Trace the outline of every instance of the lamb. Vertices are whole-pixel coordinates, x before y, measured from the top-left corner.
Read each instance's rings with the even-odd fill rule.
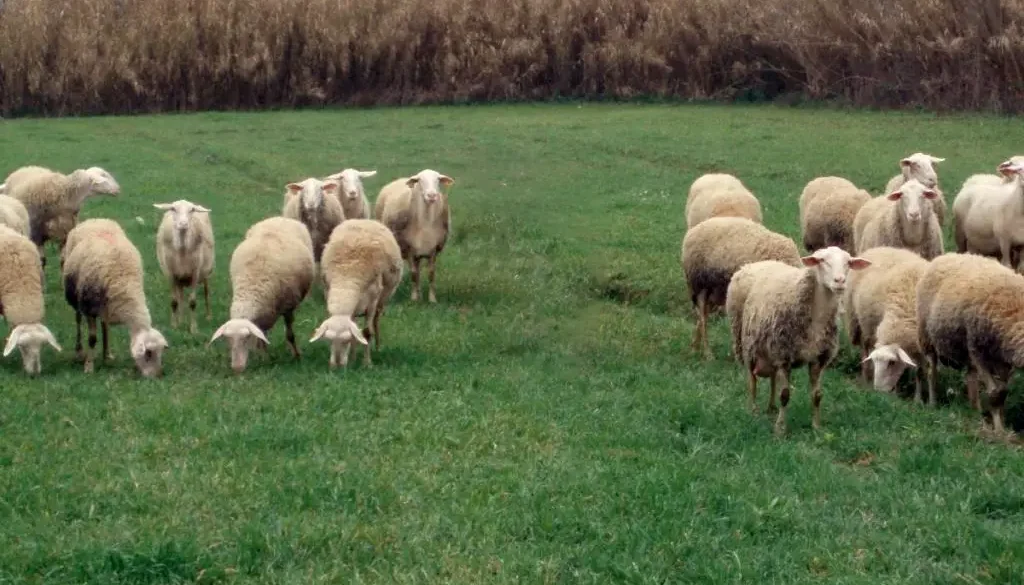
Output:
[[[145,296],[143,282],[143,264],[139,251],[129,240],[119,224],[110,219],[89,219],[79,224],[69,233],[64,252],[62,274],[66,300],[76,313],[76,353],[85,360],[84,371],[89,374],[95,370],[93,354],[97,340],[96,331],[96,319],[101,320],[103,337],[103,360],[114,359],[109,350],[109,325],[125,324],[130,330],[130,353],[141,375],[150,378],[162,376],[162,353],[169,346],[163,335],[153,327]],[[89,324],[89,349],[83,353],[81,326],[83,315]]]
[[[12,197],[0,194],[0,224],[4,225],[17,233],[26,237],[29,237],[29,219],[28,212],[24,205],[18,200]]]
[[[775,261],[756,262],[743,267],[734,275],[727,293],[727,308],[731,322],[741,319],[740,327],[734,327],[733,346],[739,348],[738,357],[746,369],[751,410],[756,412],[757,377],[768,377],[773,382],[768,411],[774,410],[776,384],[781,381],[780,406],[775,426],[776,434],[785,433],[791,368],[808,365],[813,413],[812,423],[814,428],[820,428],[821,374],[834,358],[838,350],[837,321],[839,299],[845,287],[849,271],[863,269],[870,265],[870,261],[849,255],[846,251],[834,246],[818,250],[801,259],[805,268],[792,267]],[[745,296],[741,302],[733,297]]]
[[[0,247],[4,252],[0,257],[0,312],[12,326],[3,354],[6,358],[18,347],[22,356],[24,371],[30,375],[38,375],[41,371],[40,355],[43,344],[48,344],[58,352],[63,351],[51,331],[42,323],[45,311],[43,293],[40,280],[34,277],[41,269],[39,257],[33,244],[27,237],[5,226],[0,226]]]
[[[197,287],[203,286],[207,321],[212,318],[209,293],[209,279],[214,267],[215,255],[215,241],[208,209],[185,200],[179,200],[169,204],[154,204],[155,208],[165,211],[157,232],[156,255],[161,270],[169,282],[172,291],[171,308],[171,325],[176,328],[179,318],[179,309],[184,299],[184,288],[193,288],[189,298],[190,320],[190,333],[195,334],[198,330],[195,313]]]
[[[1004,266],[1019,269],[1019,249],[1024,241],[1024,158],[1016,161],[1012,159],[999,164],[998,170],[1008,179],[997,183],[986,181],[972,181],[968,179],[954,201],[954,233],[958,251],[998,257]]]
[[[927,188],[915,179],[911,179],[895,191],[886,196],[875,198],[865,204],[859,211],[855,220],[854,245],[858,254],[876,246],[887,246],[910,249],[928,261],[944,252],[941,228],[937,218],[928,202],[936,199],[938,195],[935,190]]]
[[[379,321],[387,302],[395,291],[402,277],[403,261],[398,243],[390,230],[378,221],[363,219],[349,219],[335,228],[325,249],[322,264],[329,317],[315,331],[310,343],[324,338],[331,343],[330,369],[347,366],[352,340],[365,346],[364,365],[372,365],[368,338],[373,338],[379,351],[380,345]],[[361,332],[354,319],[358,315],[364,315],[366,328]]]
[[[378,171],[361,171],[351,168],[347,168],[340,172],[328,176],[327,180],[338,180],[341,188],[337,191],[337,197],[343,208],[345,219],[371,219],[371,209],[361,179],[375,176]]]
[[[1001,435],[1005,434],[1003,410],[1008,392],[1007,385],[1015,368],[1024,367],[1024,329],[1020,326],[1024,319],[1024,277],[1002,265],[996,260],[971,254],[949,253],[933,260],[921,279],[917,291],[918,334],[926,362],[928,389],[931,403],[935,404],[936,369],[939,363],[967,371],[966,379],[969,398],[973,406],[980,410],[981,403],[978,394],[978,377],[986,383],[994,430]]]
[[[868,268],[851,272],[843,299],[847,309],[847,329],[852,344],[861,348],[862,379],[866,384],[871,377],[877,391],[891,391],[907,368],[917,368],[915,379],[915,399],[921,403],[924,372],[918,366],[923,357],[918,339],[916,309],[916,287],[929,263],[918,255],[906,249],[887,247],[876,247],[862,253],[860,257],[872,263]]]
[[[391,230],[397,240],[404,260],[409,264],[412,281],[411,301],[416,302],[420,297],[420,260],[427,258],[429,270],[429,303],[436,303],[435,278],[437,257],[444,249],[450,229],[450,211],[447,196],[440,187],[454,184],[454,179],[430,169],[424,169],[414,176],[395,180],[382,188],[375,204],[374,216]]]
[[[732,275],[744,265],[761,260],[777,260],[794,267],[800,266],[800,254],[792,239],[769,230],[760,224],[744,218],[732,217],[715,217],[704,221],[687,231],[682,241],[681,264],[690,292],[691,300],[697,312],[697,321],[691,346],[693,350],[703,349],[705,360],[713,357],[707,335],[707,320],[709,312],[725,305],[727,291]]]
[[[335,180],[322,181],[315,178],[308,178],[300,183],[291,183],[286,186],[286,201],[282,210],[282,216],[300,221],[307,227],[313,243],[315,261],[319,263],[324,248],[334,228],[346,219],[343,209],[336,195],[339,188],[339,182]]]
[[[731,175],[722,173],[704,174],[694,181],[690,188],[685,207],[687,229],[691,229],[701,222],[712,217],[742,217],[758,223],[763,223],[761,207],[759,201],[743,184],[739,179]]]
[[[288,345],[295,359],[301,358],[293,330],[294,313],[310,291],[315,272],[312,238],[301,221],[283,217],[273,217],[254,224],[247,232],[245,238],[233,252],[229,268],[233,291],[229,320],[216,330],[209,344],[224,336],[227,340],[231,353],[232,368],[237,375],[245,370],[250,349],[257,347],[264,349],[269,343],[265,333],[271,329],[280,317],[284,318]]]
[[[11,174],[5,183],[5,193],[19,200],[24,204],[29,215],[31,240],[37,245],[41,259],[41,264],[45,269],[46,259],[43,247],[50,237],[46,230],[47,222],[57,217],[72,215],[76,217],[85,199],[96,193],[119,195],[120,186],[111,174],[99,167],[77,170],[67,175],[40,167],[25,167]]]
[[[841,177],[827,176],[813,179],[807,184],[802,192],[799,204],[802,236],[805,249],[809,252],[822,248],[832,246],[840,247],[850,253],[854,253],[853,234],[853,223],[858,211],[871,197],[867,191],[858,188],[850,181]]]
[[[944,221],[947,214],[947,206],[942,192],[939,188],[937,176],[934,165],[944,161],[945,159],[918,152],[900,160],[901,174],[894,176],[888,181],[884,193],[893,193],[910,179],[915,179],[927,188],[936,192],[937,196],[932,202],[933,209],[940,226],[944,225]]]

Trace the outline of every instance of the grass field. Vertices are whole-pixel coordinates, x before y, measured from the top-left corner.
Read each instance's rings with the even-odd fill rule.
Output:
[[[824,380],[823,432],[811,431],[805,369],[795,377],[789,437],[772,437],[772,419],[747,411],[743,374],[729,356],[726,321],[712,322],[713,363],[698,362],[688,350],[693,321],[678,262],[687,187],[700,173],[723,169],[738,175],[761,197],[767,226],[798,238],[797,197],[805,182],[818,175],[840,174],[876,193],[896,171],[898,158],[919,150],[948,159],[938,169],[950,202],[966,175],[987,171],[1020,149],[1017,121],[998,117],[863,113],[778,108],[568,105],[237,114],[0,122],[0,174],[32,162],[67,170],[96,164],[110,170],[122,184],[122,197],[90,200],[82,216],[118,218],[145,257],[150,308],[170,343],[163,380],[140,381],[127,355],[127,332],[114,329],[115,362],[86,377],[73,359],[74,319],[60,292],[55,251],[50,250],[48,322],[67,349],[44,354],[42,378],[27,380],[16,353],[0,363],[0,583],[752,583],[935,584],[1020,583],[1024,572],[1024,464],[1017,449],[978,438],[978,419],[960,399],[936,411],[859,388],[851,382],[856,360],[849,346]],[[229,306],[228,258],[249,224],[278,212],[284,183],[349,167],[380,171],[366,183],[372,199],[385,181],[428,167],[450,174],[454,234],[439,263],[437,306],[410,304],[407,277],[382,322],[383,347],[371,368],[328,373],[328,346],[304,344],[301,364],[291,361],[280,328],[272,331],[270,356],[255,356],[244,376],[232,375],[225,345],[204,346]],[[169,294],[155,263],[154,236],[159,213],[151,204],[180,198],[210,206],[218,241],[213,323],[201,321],[200,337],[169,329]],[[318,288],[297,316],[297,334],[305,341],[325,314]],[[1011,403],[1020,404],[1020,383],[1011,390]]]

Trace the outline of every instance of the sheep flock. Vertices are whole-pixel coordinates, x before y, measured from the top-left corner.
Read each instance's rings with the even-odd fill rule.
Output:
[[[996,173],[971,175],[948,207],[935,169],[944,159],[918,152],[899,161],[899,171],[876,196],[842,177],[815,177],[798,195],[802,245],[764,225],[761,202],[738,177],[722,172],[701,175],[691,185],[683,208],[686,226],[680,253],[682,274],[696,313],[692,349],[706,360],[714,360],[707,337],[708,317],[720,310],[729,321],[732,355],[745,379],[751,412],[759,413],[757,393],[759,378],[771,385],[767,411],[776,415],[775,432],[785,434],[793,371],[806,366],[813,427],[822,427],[823,373],[839,356],[841,329],[860,356],[862,385],[892,393],[906,373],[917,403],[937,404],[936,374],[940,366],[964,371],[965,392],[974,408],[991,416],[991,434],[1008,439],[1004,410],[1011,373],[1024,362],[1024,156],[1013,157],[995,166]],[[349,169],[319,177],[284,182],[281,214],[254,223],[234,249],[230,259],[231,304],[228,318],[214,333],[208,345],[223,340],[236,375],[246,371],[250,351],[267,349],[269,330],[283,320],[288,347],[296,360],[302,356],[293,314],[317,287],[324,294],[326,313],[306,343],[330,343],[330,369],[348,366],[350,354],[362,346],[364,367],[381,344],[380,320],[407,270],[412,284],[411,301],[421,299],[420,265],[427,260],[427,301],[437,303],[435,284],[438,259],[448,241],[451,217],[447,191],[455,179],[430,168],[386,183],[371,206],[362,182],[378,172]],[[0,245],[10,266],[0,272],[0,309],[10,325],[4,356],[20,348],[27,374],[40,375],[42,346],[63,350],[44,322],[45,242],[58,244],[63,295],[77,317],[76,351],[86,373],[96,372],[94,350],[102,334],[101,360],[111,360],[108,327],[123,324],[130,336],[129,353],[142,377],[163,376],[162,355],[173,350],[155,325],[143,289],[143,254],[113,219],[79,219],[80,210],[94,194],[120,195],[121,187],[109,172],[96,166],[64,174],[38,165],[13,170],[0,186]],[[183,200],[153,205],[164,213],[154,235],[154,254],[171,293],[169,326],[178,327],[188,298],[189,332],[197,335],[197,290],[203,288],[206,320],[210,320],[210,278],[215,269],[214,206]],[[950,222],[957,251],[946,251],[942,235]],[[89,338],[82,343],[83,319]]]

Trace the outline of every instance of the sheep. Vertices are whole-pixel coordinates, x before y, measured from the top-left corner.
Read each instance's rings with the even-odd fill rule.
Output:
[[[800,197],[799,208],[803,245],[808,252],[831,246],[839,247],[850,253],[854,253],[853,238],[853,223],[858,210],[872,198],[867,191],[859,188],[847,179],[831,176],[814,178],[805,186]]]
[[[907,248],[930,260],[944,252],[941,228],[931,206],[926,203],[939,196],[933,189],[927,188],[915,179],[911,179],[894,192],[874,199],[864,204],[855,218],[854,245],[858,254],[873,247],[884,246]]]
[[[325,338],[331,345],[330,369],[347,366],[352,340],[365,346],[364,365],[372,365],[368,337],[373,339],[379,351],[380,345],[379,321],[386,304],[397,288],[403,274],[403,261],[398,243],[390,230],[378,221],[363,219],[349,219],[336,227],[324,251],[322,270],[327,299],[328,318],[316,329],[309,343]],[[360,315],[364,315],[366,328],[361,332],[353,319]]]
[[[444,249],[450,229],[450,212],[447,195],[440,187],[454,185],[454,179],[431,169],[424,169],[412,177],[396,179],[381,189],[375,205],[374,216],[392,231],[400,247],[403,259],[409,264],[412,282],[411,301],[416,302],[420,297],[420,260],[427,258],[429,273],[428,299],[430,303],[436,303],[435,279],[437,257]]]
[[[207,321],[212,318],[209,291],[209,278],[213,271],[215,258],[215,241],[208,209],[186,200],[178,200],[172,203],[154,204],[155,208],[165,211],[157,232],[156,251],[158,263],[164,275],[168,280],[172,291],[171,308],[171,327],[176,327],[179,320],[178,311],[184,299],[184,288],[192,288],[189,299],[190,319],[190,332],[195,335],[198,331],[195,313],[197,304],[196,297],[198,286],[203,286]]]
[[[945,159],[918,152],[900,160],[901,173],[891,178],[886,185],[884,193],[893,193],[910,179],[915,179],[927,188],[936,192],[937,197],[931,201],[939,225],[943,226],[947,213],[947,206],[942,192],[939,187],[937,174],[933,165],[944,161]]]
[[[764,222],[759,201],[743,184],[739,179],[731,175],[722,173],[704,174],[694,181],[689,190],[684,212],[689,230],[701,222],[712,217],[721,217],[728,216],[745,218],[758,223]]]
[[[343,208],[345,219],[371,219],[372,217],[370,205],[361,179],[376,176],[377,171],[361,171],[351,168],[347,168],[340,172],[330,175],[326,179],[339,181],[340,187],[337,192],[337,197]]]
[[[1002,265],[994,259],[970,254],[949,253],[933,260],[922,277],[917,289],[917,307],[918,333],[927,369],[927,382],[930,401],[934,406],[936,395],[936,373],[939,363],[959,369],[965,369],[968,394],[972,405],[980,411],[981,407],[978,390],[978,377],[985,381],[994,430],[1000,434],[1005,434],[1003,411],[1008,391],[1007,386],[1015,368],[1024,367],[1024,339],[1020,334],[1020,324],[1024,319],[1024,277]]]
[[[17,233],[26,237],[29,237],[29,219],[28,212],[24,205],[18,200],[12,197],[0,194],[0,224],[4,225]]]
[[[891,391],[907,367],[916,368],[915,383],[915,399],[921,403],[924,371],[918,365],[923,357],[917,335],[916,304],[916,287],[929,262],[910,250],[888,247],[876,247],[861,253],[859,257],[872,262],[868,268],[851,272],[843,298],[847,309],[847,329],[852,344],[860,347],[862,382],[867,383],[871,378],[877,391]]]
[[[997,183],[985,180],[972,182],[968,179],[954,201],[954,234],[958,252],[970,252],[982,255],[999,257],[1004,266],[1018,269],[1019,248],[1024,242],[1024,158],[1017,160],[1008,160],[1000,164],[997,170],[1008,179]]]
[[[282,216],[300,221],[307,227],[313,243],[315,261],[319,263],[324,248],[334,228],[346,219],[343,208],[336,195],[339,188],[339,182],[335,180],[322,181],[315,178],[308,178],[301,182],[286,185],[286,201],[282,209]]]
[[[707,335],[707,318],[711,311],[724,305],[731,276],[744,265],[761,260],[777,260],[795,267],[800,266],[800,254],[792,239],[769,230],[760,224],[744,218],[732,217],[715,217],[704,221],[687,231],[682,241],[681,264],[697,315],[697,321],[691,346],[693,350],[703,349],[705,359],[713,359]]]
[[[58,352],[63,351],[51,331],[42,323],[45,312],[43,292],[40,280],[32,276],[41,270],[39,257],[33,244],[26,236],[0,224],[0,247],[4,252],[0,256],[0,312],[12,326],[3,354],[7,358],[17,347],[21,354],[25,372],[32,376],[41,373],[41,350],[44,343],[48,344]]]
[[[120,186],[111,174],[99,167],[77,170],[67,175],[40,167],[25,167],[11,174],[5,183],[5,193],[21,201],[25,206],[30,218],[30,237],[37,246],[41,259],[41,265],[45,270],[46,260],[43,246],[50,238],[46,228],[47,222],[58,216],[73,215],[77,218],[77,214],[84,200],[93,194],[100,193],[115,196],[120,193]]]
[[[315,272],[312,238],[301,221],[283,217],[272,217],[253,225],[233,252],[229,268],[233,294],[229,320],[216,330],[208,345],[222,337],[226,338],[230,348],[233,372],[239,374],[245,371],[249,350],[256,347],[263,349],[270,343],[265,335],[283,315],[286,328],[287,343],[295,359],[300,359],[301,355],[296,343],[293,329],[294,313],[310,291]]]
[[[96,319],[101,320],[103,360],[114,359],[109,350],[109,325],[125,324],[130,330],[130,353],[141,375],[150,378],[162,376],[162,353],[169,346],[163,335],[153,327],[144,292],[142,259],[138,250],[127,237],[121,226],[111,219],[90,219],[80,223],[69,233],[64,252],[62,275],[66,301],[76,311],[76,351],[84,363],[85,374],[95,371],[93,354],[97,340],[96,331]],[[89,331],[88,350],[83,353],[82,338],[82,316],[87,320]]]
[[[765,262],[755,262],[740,269],[733,277],[727,297],[727,308],[734,310],[728,315],[731,321],[742,319],[740,326],[732,330],[740,337],[733,342],[746,369],[751,411],[757,412],[756,399],[757,377],[767,377],[773,381],[768,410],[773,410],[776,383],[781,381],[780,406],[775,426],[776,434],[785,433],[791,368],[808,365],[813,412],[812,423],[815,429],[820,428],[821,374],[834,358],[838,350],[837,329],[838,302],[845,287],[849,271],[863,269],[870,265],[870,261],[850,255],[840,248],[833,246],[819,250],[801,259],[804,268],[797,268],[773,261],[766,269]],[[742,293],[746,295],[742,303],[728,298]]]

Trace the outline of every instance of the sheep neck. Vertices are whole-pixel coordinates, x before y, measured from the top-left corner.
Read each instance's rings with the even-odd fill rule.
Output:
[[[811,308],[810,313],[812,323],[816,324],[821,323],[834,316],[838,308],[839,296],[817,279],[816,268],[807,268],[799,284],[801,291],[801,301],[809,303]]]
[[[418,223],[435,223],[441,212],[444,202],[444,195],[442,194],[441,199],[432,204],[428,205],[423,196],[422,190],[418,186],[412,190],[412,214]]]
[[[68,202],[71,208],[77,211],[81,206],[86,198],[91,194],[92,180],[86,172],[81,170],[76,170],[68,176],[69,180],[68,188],[69,194]]]

